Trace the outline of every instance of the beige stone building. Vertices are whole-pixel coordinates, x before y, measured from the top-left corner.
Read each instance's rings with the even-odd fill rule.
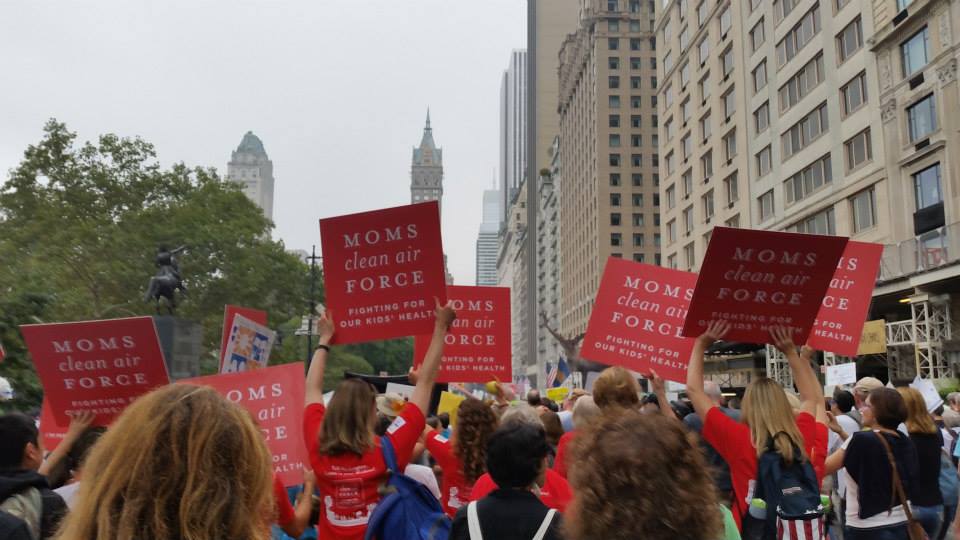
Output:
[[[871,317],[888,319],[890,375],[905,376],[919,365],[926,376],[942,376],[948,371],[950,312],[945,306],[943,276],[954,276],[958,251],[949,247],[949,231],[955,200],[949,187],[954,176],[947,149],[957,149],[957,129],[943,112],[957,107],[956,54],[950,38],[958,7],[952,2],[893,0],[778,0],[768,1],[664,0],[656,24],[662,83],[659,91],[663,262],[668,267],[698,271],[714,225],[840,235],[887,245]],[[917,283],[939,282],[934,302]],[[780,376],[782,366],[773,359],[766,366],[772,376]]]
[[[566,335],[574,335],[585,331],[606,259],[612,255],[658,265],[660,236],[658,177],[657,90],[657,59],[653,29],[653,2],[636,0],[583,0],[578,30],[566,38],[560,53],[560,150],[563,180],[560,185],[561,231],[560,240],[561,274],[560,332]]]

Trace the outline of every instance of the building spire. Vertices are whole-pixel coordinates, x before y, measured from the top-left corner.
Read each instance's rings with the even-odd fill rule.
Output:
[[[428,106],[427,111],[425,129],[426,130],[432,130],[431,125],[430,114],[430,110]]]

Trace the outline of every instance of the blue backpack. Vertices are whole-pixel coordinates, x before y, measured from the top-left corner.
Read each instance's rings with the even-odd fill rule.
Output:
[[[394,449],[388,437],[384,436],[381,440],[383,456],[387,467],[389,476],[385,489],[385,494],[369,518],[364,540],[447,540],[451,529],[451,523],[436,497],[422,484],[405,475],[399,470]]]

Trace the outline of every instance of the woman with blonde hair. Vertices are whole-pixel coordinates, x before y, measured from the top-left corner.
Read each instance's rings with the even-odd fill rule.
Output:
[[[701,452],[678,421],[662,415],[642,414],[636,411],[625,411],[618,416],[585,428],[573,444],[572,454],[577,465],[568,472],[575,496],[566,515],[565,523],[568,540],[604,539],[609,540],[631,540],[639,538],[668,538],[676,540],[708,540],[724,538],[739,538],[732,516],[718,503],[712,477]]]
[[[161,388],[139,398],[125,410],[93,449],[84,466],[84,477],[75,506],[63,524],[57,538],[63,540],[111,540],[137,538],[192,540],[269,539],[269,527],[273,512],[271,457],[263,438],[247,411],[223,398],[210,388],[177,384]]]
[[[604,414],[615,414],[619,411],[638,409],[640,405],[639,393],[640,389],[636,380],[626,368],[615,366],[606,369],[600,374],[594,383],[593,390],[594,401]]]
[[[488,439],[497,428],[498,420],[490,406],[475,398],[467,398],[458,407],[456,422],[451,439],[444,438],[438,431],[430,430],[425,440],[427,449],[442,469],[441,502],[447,514],[452,518],[461,507],[472,500],[470,496],[475,483],[486,471],[486,448]]]
[[[944,502],[939,483],[943,437],[927,410],[926,403],[921,393],[914,388],[902,387],[897,389],[906,404],[907,416],[905,423],[910,440],[914,443],[918,461],[917,474],[912,478],[910,500],[913,514],[923,527],[929,538],[937,538],[943,520]]]
[[[704,421],[702,436],[729,465],[734,496],[733,507],[734,515],[739,525],[747,512],[753,496],[759,457],[771,448],[779,454],[784,464],[806,464],[814,450],[817,407],[823,407],[822,389],[811,367],[800,356],[789,332],[782,328],[771,328],[772,342],[788,359],[799,393],[801,404],[800,412],[795,415],[782,386],[772,379],[758,378],[747,387],[742,404],[742,423],[727,417],[704,391],[703,367],[705,350],[726,334],[730,327],[727,321],[715,321],[696,339],[687,374],[687,392],[696,412]]]
[[[303,420],[304,439],[320,493],[318,538],[345,540],[359,540],[364,537],[370,517],[380,500],[379,489],[389,477],[381,440],[374,433],[377,420],[376,392],[367,382],[350,378],[339,383],[328,406],[323,403],[323,383],[326,361],[336,326],[328,315],[319,320],[320,340],[308,371],[306,383],[306,407]],[[387,429],[383,440],[389,442],[400,470],[406,467],[425,428],[425,421],[444,346],[444,337],[456,315],[450,303],[443,307],[437,302],[435,312],[435,327],[428,350],[418,372],[410,377],[417,379],[411,397]]]

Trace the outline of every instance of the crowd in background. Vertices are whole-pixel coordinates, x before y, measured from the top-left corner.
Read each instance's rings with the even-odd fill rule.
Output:
[[[588,392],[577,388],[560,404],[531,391],[521,399],[500,383],[490,399],[465,398],[453,420],[429,409],[446,333],[456,315],[450,306],[437,306],[435,332],[421,367],[409,375],[414,388],[409,398],[379,393],[363,379],[345,379],[325,405],[322,385],[335,325],[328,317],[320,321],[321,339],[307,374],[303,434],[310,460],[300,495],[292,502],[273,473],[270,453],[251,415],[208,388],[175,383],[139,398],[107,429],[90,427],[90,415],[76,416],[56,450],[44,456],[35,420],[23,414],[0,415],[0,538],[95,540],[142,538],[189,540],[269,538],[273,528],[295,538],[312,529],[320,539],[363,539],[388,491],[387,480],[400,472],[420,484],[440,513],[435,538],[512,540],[809,538],[946,539],[957,516],[960,393],[933,410],[916,389],[887,387],[870,376],[826,398],[812,366],[814,351],[796,346],[785,329],[773,328],[770,341],[788,358],[796,392],[764,377],[752,382],[734,404],[703,373],[704,352],[728,330],[725,323],[714,323],[697,339],[690,361],[684,399],[669,401],[663,380],[654,372],[646,375],[651,392],[644,394],[635,375],[620,366],[603,370]],[[790,491],[780,490],[781,477],[796,480]],[[376,533],[384,540],[402,537],[396,530]],[[807,504],[799,515],[790,511],[798,504]]]

